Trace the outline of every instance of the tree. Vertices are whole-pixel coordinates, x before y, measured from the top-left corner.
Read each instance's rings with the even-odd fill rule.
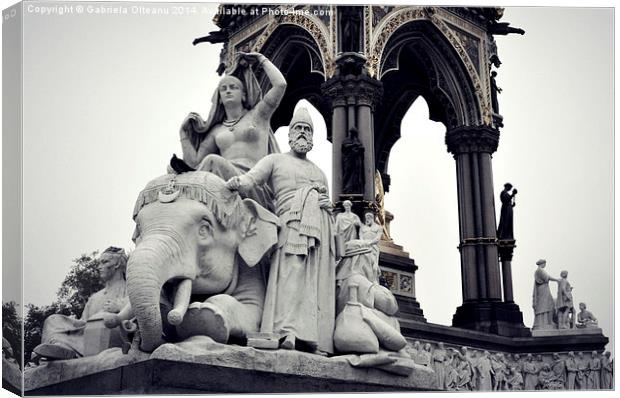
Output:
[[[99,264],[98,253],[99,252],[95,251],[88,255],[84,254],[73,260],[74,264],[69,273],[66,277],[57,293],[57,303],[61,306],[66,306],[70,308],[72,314],[79,318],[81,317],[83,310],[89,297],[96,292],[104,288],[105,284],[101,279],[98,268]]]
[[[13,355],[21,368],[22,364],[22,354],[21,350],[22,330],[21,324],[22,320],[17,311],[18,305],[13,301],[2,303],[2,329],[3,337],[10,343]]]
[[[57,292],[57,300],[50,305],[40,307],[28,303],[24,324],[24,361],[29,361],[34,347],[41,343],[43,325],[46,318],[53,314],[60,314],[80,318],[87,301],[92,294],[104,288],[104,284],[100,277],[98,268],[99,264],[98,252],[94,251],[90,254],[83,254],[73,260],[74,264],[65,278]],[[4,305],[3,307],[3,319],[4,317]]]

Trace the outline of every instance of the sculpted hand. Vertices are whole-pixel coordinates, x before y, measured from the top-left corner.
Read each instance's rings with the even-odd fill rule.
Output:
[[[182,123],[180,134],[181,134],[181,139],[188,138],[188,134],[187,134],[191,125],[200,117],[197,113],[191,112],[187,116]]]
[[[229,190],[234,191],[239,189],[241,185],[240,177],[238,176],[234,176],[227,181],[225,185]]]
[[[103,310],[107,312],[113,313],[117,313],[120,312],[121,308],[120,304],[116,301],[111,300],[107,300],[104,304],[103,306]]]
[[[239,52],[239,53],[246,62],[250,63],[250,64],[264,61],[266,58],[264,55],[256,52]]]

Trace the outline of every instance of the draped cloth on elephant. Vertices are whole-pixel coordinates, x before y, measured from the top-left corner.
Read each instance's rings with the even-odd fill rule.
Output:
[[[333,336],[335,321],[335,259],[334,254],[335,242],[330,202],[327,192],[319,193],[317,187],[327,188],[327,181],[322,171],[311,162],[288,154],[272,154],[262,159],[242,179],[250,179],[255,184],[267,183],[272,187],[276,197],[276,213],[280,219],[282,227],[279,233],[278,249],[272,256],[261,327],[261,332],[277,333],[281,336],[290,335],[323,352],[333,353]]]

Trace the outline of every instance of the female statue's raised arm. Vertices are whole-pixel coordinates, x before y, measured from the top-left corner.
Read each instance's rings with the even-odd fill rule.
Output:
[[[287,83],[284,77],[278,68],[265,56],[259,53],[239,53],[245,58],[249,60],[255,60],[261,68],[262,67],[272,86],[256,106],[257,111],[265,118],[269,119],[282,100],[287,86]]]

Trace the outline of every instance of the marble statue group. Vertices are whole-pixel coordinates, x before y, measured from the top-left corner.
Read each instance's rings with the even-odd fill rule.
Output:
[[[403,351],[407,344],[395,316],[398,306],[392,292],[379,284],[379,241],[384,230],[376,223],[374,213],[366,213],[364,224],[351,210],[351,202],[344,202],[344,212],[335,217],[324,172],[306,156],[313,147],[314,122],[305,108],[297,108],[289,125],[289,152],[280,152],[270,127],[270,119],[283,97],[287,84],[279,70],[261,53],[239,53],[232,67],[220,81],[212,99],[212,108],[206,120],[191,112],[181,124],[180,135],[183,158],[172,157],[167,174],[150,181],[137,199],[134,211],[136,226],[133,238],[136,246],[129,259],[118,253],[104,252],[101,263],[114,254],[122,265],[122,278],[113,278],[121,287],[106,286],[106,302],[101,301],[98,293],[92,297],[80,321],[57,315],[47,319],[44,341],[34,352],[46,359],[67,359],[83,356],[81,331],[92,313],[104,311],[100,318],[109,329],[132,332],[132,348],[150,353],[166,342],[178,342],[193,336],[207,336],[220,344],[234,343],[266,348],[304,351],[322,356],[347,355],[383,355],[382,365],[412,359]],[[254,74],[261,67],[272,87],[263,95]],[[351,360],[353,366],[369,366],[366,362]],[[387,353],[395,357],[386,361]]]
[[[49,360],[70,359],[94,354],[114,345],[149,353],[168,343],[178,343],[194,336],[207,336],[216,343],[245,345],[259,349],[295,350],[326,357],[344,356],[353,367],[373,367],[407,377],[417,365],[431,369],[440,390],[510,390],[611,388],[612,364],[609,353],[592,352],[586,360],[582,353],[551,357],[529,354],[524,358],[431,342],[410,344],[400,332],[397,302],[392,292],[380,283],[380,241],[389,237],[382,204],[378,213],[353,211],[353,203],[345,199],[337,208],[329,197],[327,178],[321,168],[306,157],[313,147],[314,123],[307,109],[297,107],[288,126],[289,151],[280,152],[269,121],[282,100],[288,84],[282,74],[262,53],[239,53],[213,93],[211,110],[206,120],[196,113],[190,113],[180,125],[181,159],[173,155],[166,174],[151,180],[139,194],[133,211],[135,249],[128,258],[122,249],[111,247],[102,253],[100,273],[107,287],[91,297],[80,320],[54,314],[45,321],[42,344],[35,348],[36,356]],[[544,259],[538,262],[533,293],[534,329],[595,328],[597,321],[582,302],[577,314],[566,270],[556,279],[547,274]],[[363,170],[364,150],[353,127],[341,148],[348,165],[343,167],[345,183],[358,187],[365,185]],[[498,238],[513,243],[513,209],[516,190],[508,183],[500,196],[502,204]],[[88,328],[104,326],[111,331],[96,351],[89,350]],[[255,74],[261,68],[271,87],[263,94]],[[558,282],[557,299],[552,298],[548,282]],[[382,187],[376,201],[383,203]],[[381,188],[381,174],[376,175]]]
[[[572,290],[574,290],[568,280],[568,271],[562,270],[559,278],[555,278],[549,275],[546,271],[546,260],[541,259],[536,262],[538,268],[535,272],[534,279],[533,298],[532,305],[535,315],[534,319],[533,330],[568,330],[576,328],[598,328],[598,322],[592,313],[586,309],[586,304],[582,302],[578,304],[580,311],[577,313],[574,306]],[[549,285],[550,282],[557,282],[557,295],[554,300]]]

